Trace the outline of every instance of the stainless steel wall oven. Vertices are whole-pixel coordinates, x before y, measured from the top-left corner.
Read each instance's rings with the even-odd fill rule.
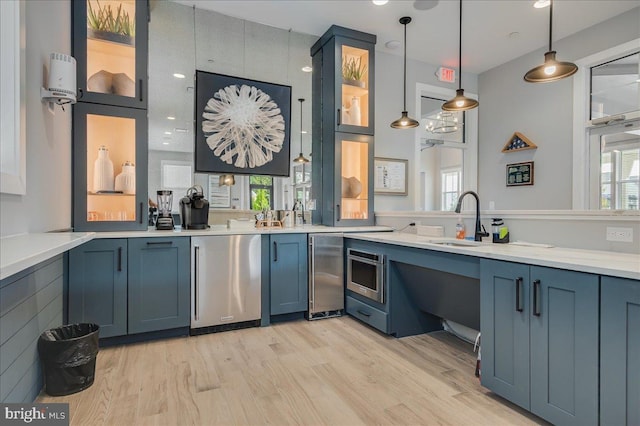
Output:
[[[347,289],[348,289],[380,303],[384,303],[384,255],[348,248],[347,251]]]

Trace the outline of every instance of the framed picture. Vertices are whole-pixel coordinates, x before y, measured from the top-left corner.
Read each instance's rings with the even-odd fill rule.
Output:
[[[401,159],[381,158],[374,158],[374,194],[397,195],[408,195],[407,183],[408,179],[408,160]]]
[[[291,107],[291,86],[280,85],[201,71],[196,71],[196,100],[195,113],[196,117],[195,140],[195,171],[201,173],[267,175],[288,177],[290,173],[290,129]]]
[[[230,186],[226,185],[220,186],[219,183],[220,175],[209,175],[208,179],[209,193],[209,197],[208,199],[210,208],[230,208]]]
[[[508,164],[506,166],[506,186],[513,186],[534,185],[534,161],[529,162],[525,162]]]

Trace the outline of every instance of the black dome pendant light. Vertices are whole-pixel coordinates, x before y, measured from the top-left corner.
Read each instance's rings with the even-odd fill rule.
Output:
[[[442,109],[446,111],[466,111],[478,107],[479,104],[477,100],[469,98],[464,95],[464,89],[462,89],[461,81],[462,75],[462,33],[462,0],[460,0],[459,5],[459,53],[458,74],[459,87],[456,91],[456,96],[443,104]]]
[[[556,52],[552,48],[552,27],[553,5],[553,0],[550,0],[549,29],[549,50],[544,54],[545,58],[544,63],[530,70],[525,74],[524,79],[525,81],[533,83],[543,83],[556,81],[570,76],[576,73],[578,68],[574,63],[568,62],[559,62],[555,60]]]
[[[299,156],[294,159],[293,162],[296,163],[308,163],[309,161],[308,159],[303,156],[303,151],[302,153],[303,145],[302,147],[303,141],[302,142],[303,135],[302,128],[302,108],[303,102],[306,100],[303,98],[299,98],[298,100],[300,103],[300,112],[301,110],[300,119],[300,148],[301,150]]]
[[[403,110],[400,118],[392,122],[390,126],[395,129],[403,129],[414,128],[418,126],[419,122],[412,118],[408,117],[408,114],[406,106],[406,44],[407,46],[406,37],[406,25],[412,21],[411,17],[402,17],[399,21],[404,27],[404,65],[403,88],[403,98],[404,96]]]

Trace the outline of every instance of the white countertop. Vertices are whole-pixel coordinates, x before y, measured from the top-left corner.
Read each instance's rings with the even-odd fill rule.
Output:
[[[80,245],[81,244],[95,238],[122,238],[194,236],[252,234],[305,233],[355,232],[391,231],[392,228],[381,226],[347,227],[335,227],[311,225],[287,228],[247,228],[227,229],[226,225],[221,225],[205,230],[159,231],[154,228],[144,231],[94,232],[84,232],[42,233],[24,234],[0,238],[0,280],[12,275]]]
[[[441,245],[427,242],[435,238],[407,233],[391,232],[389,233],[365,233],[349,235],[349,238],[360,240],[391,244],[478,257],[523,263],[611,276],[640,280],[640,254],[634,254],[556,247],[525,246],[510,244],[496,244],[489,242],[484,242],[480,245],[466,247]]]
[[[4,279],[14,274],[71,249],[93,238],[96,233],[89,232],[85,233],[42,233],[24,234],[0,238],[0,280]]]
[[[320,225],[306,225],[294,227],[281,228],[265,227],[258,228],[252,227],[248,228],[242,227],[228,229],[226,225],[212,225],[208,230],[157,230],[151,226],[147,231],[127,231],[105,232],[97,232],[94,238],[125,238],[158,237],[203,236],[253,234],[269,234],[292,233],[322,233],[341,232],[345,233],[362,232],[367,232],[392,231],[392,228],[384,226],[337,227],[333,227]]]

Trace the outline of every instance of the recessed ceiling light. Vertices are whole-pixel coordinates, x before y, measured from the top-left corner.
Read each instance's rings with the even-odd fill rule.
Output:
[[[174,128],[174,132],[179,133],[187,133],[189,132],[188,129],[184,128]]]
[[[175,117],[173,116],[167,116],[167,119],[170,120],[175,120]]]
[[[172,75],[176,78],[183,79],[185,78],[185,75],[180,73],[175,73]]]
[[[169,142],[164,142],[161,144],[165,145],[169,145]]]
[[[373,4],[379,6],[384,5],[388,3],[388,0],[372,0]]]
[[[169,131],[165,131],[164,134],[166,135],[170,135],[173,133]]]
[[[439,2],[439,0],[414,0],[413,5],[414,9],[424,11],[429,10],[437,6]]]
[[[399,48],[401,44],[400,41],[395,40],[391,40],[387,42],[386,41],[385,46],[389,49],[395,49]]]
[[[302,130],[301,133],[303,134],[307,134],[308,132],[304,130]]]
[[[301,68],[302,71],[308,73],[313,71],[311,70],[313,70],[311,66],[305,66]]]
[[[534,8],[539,8],[537,9],[548,7],[550,4],[550,0],[537,0],[533,5]]]

